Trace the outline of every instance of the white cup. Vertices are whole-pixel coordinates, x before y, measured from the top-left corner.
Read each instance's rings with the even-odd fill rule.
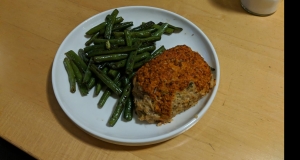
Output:
[[[261,16],[268,16],[276,12],[278,5],[281,0],[241,0],[241,6],[248,12],[254,15]]]

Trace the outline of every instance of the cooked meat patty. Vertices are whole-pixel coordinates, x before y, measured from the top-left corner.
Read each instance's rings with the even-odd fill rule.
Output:
[[[215,79],[213,79],[210,67],[199,53],[195,52],[189,47],[185,45],[179,45],[169,49],[140,68],[137,72],[133,80],[134,86],[132,92],[134,96],[134,101],[136,106],[135,110],[138,116],[139,120],[151,123],[157,123],[158,125],[170,122],[174,116],[188,109],[196,104],[200,98],[207,94],[215,85]]]

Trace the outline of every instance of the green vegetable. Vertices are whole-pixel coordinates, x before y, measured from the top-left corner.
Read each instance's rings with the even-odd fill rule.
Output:
[[[106,49],[105,43],[100,43],[98,44],[84,47],[83,51],[84,49],[84,53],[86,53],[92,50],[97,50],[95,49],[104,50]],[[95,42],[95,41],[98,39],[94,39],[94,44]]]
[[[102,108],[107,100],[110,96],[112,93],[111,89],[107,88],[102,95],[97,104],[98,108]],[[121,86],[121,82],[119,80],[121,76],[120,71],[115,77],[113,81],[115,83],[117,83],[115,84],[119,87]]]
[[[82,96],[86,96],[88,94],[89,90],[86,85],[83,84],[79,82],[77,82],[78,88]]]
[[[131,121],[133,117],[134,105],[133,98],[131,94],[130,94],[125,103],[124,111],[123,116],[124,119],[128,121]]]
[[[171,33],[179,33],[184,29],[180,27],[179,27],[169,24],[168,26],[168,30],[169,28],[173,29],[173,32]],[[158,25],[162,25],[163,23],[164,22],[159,22]]]
[[[133,22],[123,22],[125,23],[121,23],[113,26],[112,31],[121,31],[131,26],[133,26]]]
[[[120,73],[119,70],[110,69],[108,72],[108,75],[113,78],[115,77]]]
[[[132,39],[131,38],[130,31],[126,29],[124,31],[125,39],[127,46],[132,46]]]
[[[144,38],[149,37],[151,36],[151,32],[149,31],[139,31],[135,32],[131,31],[129,33],[132,38]],[[111,33],[113,34],[115,38],[124,38],[125,36],[124,32],[115,32]]]
[[[109,88],[115,93],[118,95],[121,95],[122,91],[122,89],[118,86],[105,74],[100,70],[93,64],[90,67],[91,71]]]
[[[83,77],[82,73],[76,65],[71,59],[70,62],[70,63],[75,75],[76,81],[79,83],[81,83],[83,79]]]
[[[112,44],[125,45],[126,43],[124,39],[123,38],[121,39],[122,38],[118,39],[108,39],[110,40],[101,38],[96,38],[95,40],[94,38],[94,43],[98,45],[100,45],[104,43],[105,44],[108,40],[110,44]]]
[[[96,38],[99,34],[99,32],[98,32],[92,36],[85,44],[87,46],[89,46],[92,42],[93,44],[94,39],[96,39]]]
[[[92,61],[94,60],[90,59],[87,67],[84,73],[83,79],[82,82],[83,84],[87,84],[90,80],[92,76],[92,72],[90,71],[89,66],[94,62]]]
[[[124,67],[126,65],[127,59],[125,59],[120,61],[114,62],[112,62],[108,65],[113,69],[118,69]],[[145,52],[143,53],[137,54],[134,59],[134,62],[137,62],[142,60],[145,59],[150,56],[150,53],[149,52]]]
[[[161,36],[164,32],[168,26],[168,23],[163,23],[158,30],[153,33],[152,32],[152,36]]]
[[[102,88],[102,84],[101,81],[96,81],[95,89],[94,94],[94,96],[98,96]]]
[[[174,32],[174,29],[167,27],[164,31],[163,33],[166,34],[170,35],[171,34]],[[157,30],[161,28],[161,26],[157,24],[153,25],[152,27],[157,29]]]
[[[126,101],[128,98],[130,94],[132,86],[131,83],[128,83],[123,90],[121,95],[119,99],[118,100],[117,104],[108,122],[108,125],[112,127],[115,125],[119,118],[121,114],[124,109]]]
[[[70,61],[70,59],[66,57],[65,59],[64,57],[63,63],[67,72],[68,76],[69,83],[70,87],[70,92],[73,93],[76,91],[76,83],[75,74],[72,68]]]
[[[78,56],[80,55],[78,55],[72,50],[69,51],[64,54],[77,65],[76,66],[84,73],[85,72],[87,68],[87,64]]]
[[[98,32],[102,30],[103,29],[105,29],[107,23],[105,22],[103,22],[98,25],[93,27],[86,32],[86,35],[93,35]],[[114,24],[117,24],[123,21],[124,20],[123,17],[117,17]]]
[[[126,62],[125,71],[126,74],[131,74],[133,71],[134,61],[137,54],[137,52],[135,49],[134,51],[130,51],[132,52],[130,53],[128,58]]]
[[[103,22],[98,25],[90,29],[86,32],[86,35],[93,35],[100,31],[103,27],[104,29],[107,23],[105,22]]]
[[[154,45],[148,45],[150,46],[141,47],[137,49],[137,53],[139,53],[150,52],[150,53],[154,51],[156,48],[156,46]]]
[[[110,39],[113,26],[115,22],[117,16],[119,12],[117,9],[114,9],[111,15],[111,17],[110,15],[107,23],[107,24],[105,28],[104,36],[106,39]]]
[[[88,89],[89,90],[95,86],[96,82],[96,81],[95,77],[91,77],[91,78],[86,84],[86,85]]]
[[[131,31],[140,31],[144,30],[149,29],[155,24],[153,21],[149,21],[145,23],[143,23],[140,25],[136,27],[131,29]]]
[[[123,53],[135,50],[138,48],[138,47],[134,45],[132,46],[127,46],[113,49],[107,50],[92,50],[92,51],[87,53],[88,57],[90,57],[106,54],[121,53]]]
[[[79,57],[87,64],[89,63],[89,59],[86,54],[85,55],[84,49],[79,49],[78,52]]]
[[[93,57],[93,61],[97,63],[111,61],[116,61],[124,59],[128,57],[128,54],[124,53],[119,53],[115,54],[110,54],[95,56]]]
[[[143,42],[141,43],[153,42],[161,40],[161,36],[150,36],[152,37],[140,38],[133,38],[132,41],[133,43],[139,41]]]
[[[162,46],[157,49],[157,50],[153,52],[147,60],[149,61],[153,59],[157,56],[161,54],[166,50],[163,44]]]

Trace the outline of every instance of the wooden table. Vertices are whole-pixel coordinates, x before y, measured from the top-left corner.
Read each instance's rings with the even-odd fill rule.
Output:
[[[267,160],[284,159],[284,1],[280,2],[277,12],[269,17],[259,17],[248,14],[241,8],[239,0],[226,1],[220,0],[208,0],[204,1],[184,0],[119,1],[115,0],[105,1],[65,0],[18,0],[14,1],[0,0],[0,136],[11,143],[38,159],[173,159],[218,159],[222,160],[261,159]],[[221,78],[218,92],[211,106],[199,122],[186,132],[168,141],[148,146],[132,147],[115,145],[101,141],[89,135],[74,124],[63,111],[56,100],[52,86],[51,77],[52,62],[59,46],[72,29],[88,18],[100,12],[114,8],[133,5],[150,6],[166,9],[181,15],[193,22],[208,36],[215,48],[219,59],[221,70]]]

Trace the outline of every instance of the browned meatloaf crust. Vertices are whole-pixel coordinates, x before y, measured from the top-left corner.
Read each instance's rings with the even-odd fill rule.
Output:
[[[147,63],[138,70],[133,80],[134,87],[132,92],[134,96],[134,101],[136,106],[135,110],[138,116],[139,120],[154,123],[161,124],[171,122],[172,118],[178,114],[188,109],[196,104],[200,98],[207,94],[215,85],[215,80],[212,75],[210,67],[199,53],[192,51],[191,48],[185,45],[179,45],[165,51],[164,53]]]

